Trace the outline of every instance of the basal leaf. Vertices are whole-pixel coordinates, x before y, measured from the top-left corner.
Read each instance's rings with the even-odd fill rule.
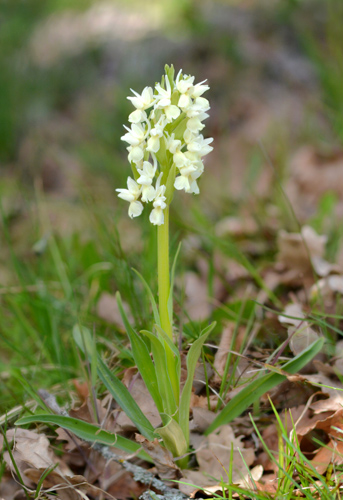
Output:
[[[151,359],[149,352],[145,343],[132,328],[129,322],[123,307],[120,294],[117,291],[116,296],[119,310],[125,326],[125,328],[130,340],[133,356],[138,369],[156,405],[159,412],[163,413],[162,401],[159,393],[157,379],[154,365]]]
[[[99,358],[98,363],[98,373],[99,377],[105,386],[120,406],[125,413],[132,421],[136,426],[140,433],[149,440],[153,439],[154,432],[154,428],[150,422],[146,417],[138,405],[125,385],[111,372],[103,361]]]
[[[96,442],[115,447],[129,453],[139,453],[136,455],[145,460],[151,462],[151,458],[143,451],[138,451],[140,448],[139,444],[121,436],[109,432],[89,423],[73,418],[65,416],[46,414],[48,415],[41,414],[21,418],[16,423],[16,425],[25,425],[37,422],[53,424],[63,428],[71,432],[82,439],[91,442]]]
[[[203,345],[216,324],[214,321],[213,323],[203,330],[202,334],[191,346],[187,355],[187,378],[181,395],[179,413],[180,413],[179,420],[180,425],[188,446],[189,440],[189,411],[192,388],[196,364],[200,356]]]
[[[285,380],[286,376],[276,373],[270,373],[261,376],[253,381],[236,395],[229,402],[217,416],[204,434],[208,435],[222,425],[229,423],[235,418],[240,415],[256,400],[268,391]],[[296,373],[319,353],[324,345],[325,339],[321,337],[296,357],[282,366],[282,370],[288,373],[292,374]]]
[[[157,305],[152,292],[148,284],[144,278],[138,271],[133,268],[133,270],[139,278],[144,286],[148,294],[150,302],[152,307],[154,318],[154,322],[159,325],[160,325],[160,319],[158,311]]]
[[[154,325],[157,332],[160,340],[165,342],[165,349],[169,348],[174,357],[173,363],[170,365],[168,367],[169,376],[171,381],[175,396],[177,401],[179,400],[180,383],[181,367],[181,359],[180,354],[178,349],[170,338],[162,328],[157,325]]]
[[[157,434],[162,438],[165,446],[169,451],[171,451],[174,457],[178,457],[183,455],[187,452],[188,448],[188,444],[185,437],[183,432],[179,424],[173,419],[169,417],[168,423],[164,426],[156,429],[155,432]]]
[[[168,299],[168,312],[171,323],[173,320],[173,303],[174,283],[176,266],[177,260],[180,252],[181,246],[181,242],[180,242],[177,249],[173,262],[171,270],[170,285],[170,289]]]
[[[102,360],[100,356],[96,352],[97,360],[97,372],[101,380],[121,408],[136,426],[140,433],[150,440],[154,438],[154,428],[145,416],[133,398],[126,386],[113,374]],[[82,351],[86,349],[92,348],[92,339],[90,331],[83,326],[81,331],[80,328],[77,324],[73,330],[73,335],[76,342]],[[92,350],[90,354],[87,350],[88,357],[93,357],[94,355]]]
[[[151,332],[144,330],[140,332],[145,335],[150,339],[156,372],[158,375],[157,379],[164,410],[162,411],[169,415],[175,415],[178,410],[169,374],[168,372],[167,361],[163,339],[162,341]]]

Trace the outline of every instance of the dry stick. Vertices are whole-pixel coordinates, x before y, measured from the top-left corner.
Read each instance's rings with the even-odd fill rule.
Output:
[[[121,458],[111,450],[109,446],[97,443],[92,446],[93,449],[97,451],[107,460],[113,460],[122,465],[125,470],[133,474],[134,480],[154,488],[164,494],[162,496],[148,490],[142,494],[140,498],[143,500],[155,500],[156,496],[160,500],[187,500],[189,497],[178,490],[168,487],[163,481],[156,478],[154,474],[141,467]],[[67,411],[60,407],[56,400],[56,397],[44,390],[40,391],[40,395],[44,400],[45,404],[56,414],[64,416],[69,416]],[[81,439],[88,443],[89,441]]]

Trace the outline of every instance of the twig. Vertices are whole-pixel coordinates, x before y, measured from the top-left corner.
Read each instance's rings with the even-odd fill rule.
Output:
[[[140,498],[143,500],[186,500],[190,497],[175,489],[168,486],[161,480],[156,478],[153,473],[137,465],[133,464],[128,461],[123,459],[112,451],[109,446],[98,443],[94,443],[92,448],[97,451],[108,461],[112,460],[120,464],[127,471],[134,475],[133,476],[134,480],[154,488],[162,493],[164,495],[159,495],[149,490],[145,491]],[[68,412],[59,406],[54,395],[49,394],[46,390],[40,391],[40,395],[44,400],[45,404],[55,413],[59,415],[68,416]],[[88,443],[89,441],[81,439]]]

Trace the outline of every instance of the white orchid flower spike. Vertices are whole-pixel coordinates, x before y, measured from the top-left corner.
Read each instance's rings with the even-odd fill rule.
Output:
[[[149,219],[152,224],[160,226],[165,223],[164,210],[169,206],[175,189],[195,194],[199,193],[198,180],[204,170],[203,157],[212,151],[212,138],[206,138],[200,133],[204,128],[203,121],[209,116],[207,112],[210,108],[209,101],[202,96],[210,87],[203,81],[194,85],[194,76],[182,74],[181,69],[174,80],[174,68],[166,66],[164,75],[161,82],[152,87],[145,87],[141,94],[132,90],[133,96],[128,97],[135,109],[129,116],[130,128],[125,126],[126,132],[121,139],[127,143],[128,159],[131,164],[134,178],[128,177],[128,189],[117,189],[119,197],[129,202],[129,214],[131,218],[139,216],[143,210],[144,204],[153,204]]]

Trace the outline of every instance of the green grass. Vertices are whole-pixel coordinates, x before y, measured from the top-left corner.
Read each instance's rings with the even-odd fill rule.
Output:
[[[138,269],[156,294],[156,234],[152,231],[146,213],[138,222],[128,220],[124,209],[116,200],[115,188],[123,185],[128,171],[120,138],[127,114],[126,91],[118,86],[109,100],[101,99],[92,87],[104,89],[97,79],[99,53],[90,51],[49,70],[20,66],[22,50],[36,26],[51,13],[65,8],[70,2],[51,0],[44,7],[41,1],[32,2],[29,9],[23,4],[7,3],[2,15],[8,22],[0,36],[4,49],[0,56],[0,158],[20,164],[18,148],[29,130],[49,117],[75,113],[74,100],[81,95],[88,105],[86,116],[76,117],[72,127],[83,132],[60,146],[81,162],[84,175],[78,182],[78,190],[58,209],[59,216],[71,221],[78,209],[88,224],[64,234],[56,229],[48,214],[52,195],[42,193],[38,184],[34,190],[17,164],[0,187],[1,211],[0,300],[0,416],[18,405],[30,405],[40,387],[58,392],[61,401],[69,403],[74,392],[72,378],[88,378],[72,336],[73,325],[80,323],[96,335],[99,352],[119,377],[125,368],[134,364],[126,336],[120,327],[109,324],[96,315],[96,304],[102,292],[114,293],[118,289],[130,310],[136,329],[150,329],[153,323],[150,305],[142,283],[132,269]],[[250,151],[245,187],[240,200],[230,201],[225,194],[208,195],[208,206],[204,209],[197,199],[177,204],[173,213],[171,252],[175,254],[179,239],[193,237],[199,246],[190,260],[182,249],[177,274],[195,269],[197,258],[206,263],[208,295],[213,298],[217,280],[230,296],[226,304],[214,304],[209,320],[218,322],[211,340],[217,343],[226,320],[236,321],[236,327],[231,346],[234,351],[239,325],[247,326],[246,340],[256,324],[261,321],[261,330],[254,340],[254,348],[274,351],[281,347],[284,337],[263,321],[268,313],[277,316],[285,301],[285,290],[281,285],[271,292],[265,282],[263,271],[276,257],[276,233],[266,231],[270,206],[276,207],[279,226],[294,231],[299,225],[282,191],[292,146],[289,134],[280,127],[274,134],[279,144],[269,168],[274,168],[275,182],[267,201],[256,199],[256,182],[266,166],[265,150],[255,146]],[[340,0],[327,0],[323,25],[324,41],[318,38],[311,24],[297,31],[316,67],[325,117],[335,130],[334,144],[341,144],[343,136],[343,68],[342,64],[343,30],[336,9],[343,9]],[[296,490],[301,486],[307,498],[339,499],[340,468],[335,483],[311,470],[296,441],[290,441],[279,421],[280,434],[278,490],[269,498],[296,499]],[[316,213],[309,222],[316,231],[328,234],[327,258],[335,262],[343,237],[342,225],[334,215],[338,199],[328,192],[321,199]],[[342,336],[342,308],[339,295],[332,315],[324,313],[320,295],[310,306],[310,319],[328,340],[330,355],[334,353],[334,345]],[[256,236],[219,238],[213,229],[217,220],[227,215],[244,216],[248,205],[260,229]],[[182,286],[177,288],[175,300],[178,304],[177,326],[182,325],[183,346],[195,340],[207,322],[194,322],[186,315]],[[227,282],[224,271],[216,263],[217,253],[244,266],[249,276],[242,284],[251,286],[253,293],[242,298],[242,287]],[[192,34],[206,33],[206,26],[198,19],[192,2],[180,2],[174,12],[175,19],[181,18]],[[219,393],[221,397],[241,383],[234,373],[240,358],[230,353]],[[287,23],[296,27],[304,12],[302,2],[287,2]],[[230,495],[234,492],[257,499],[270,497],[262,492],[251,492],[224,484]],[[265,244],[263,253],[246,253],[246,243]],[[221,41],[222,53],[232,55],[235,49],[230,38]],[[262,308],[254,299],[260,290],[265,290],[269,300]],[[205,346],[202,358],[213,364],[213,351]],[[323,145],[316,132],[311,138],[314,144]],[[313,492],[309,490],[315,479],[320,483]],[[74,8],[86,8],[82,2],[73,2]],[[97,382],[96,389],[100,395],[105,388]],[[0,455],[0,479],[5,469]],[[243,63],[238,59],[235,63],[239,68]],[[256,435],[261,433],[254,423]],[[131,232],[134,240],[128,242]],[[18,417],[9,417],[11,423]]]

